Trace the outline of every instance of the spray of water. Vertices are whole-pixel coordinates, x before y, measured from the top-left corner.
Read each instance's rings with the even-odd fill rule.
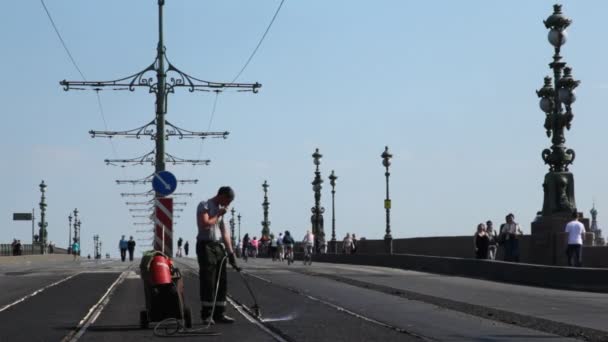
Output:
[[[295,319],[297,316],[297,314],[293,313],[289,314],[284,316],[271,318],[264,318],[263,317],[262,322],[270,322],[287,321]]]

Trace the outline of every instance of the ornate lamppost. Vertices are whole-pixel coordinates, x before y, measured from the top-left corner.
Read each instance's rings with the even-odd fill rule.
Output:
[[[552,148],[541,151],[544,162],[550,166],[543,185],[544,191],[543,216],[548,216],[558,213],[570,214],[576,207],[574,192],[574,181],[573,174],[569,172],[568,167],[575,160],[575,152],[565,146],[564,128],[569,130],[574,116],[571,107],[576,98],[574,89],[581,83],[572,77],[572,69],[563,62],[560,53],[561,47],[565,44],[567,36],[565,29],[571,24],[572,20],[565,17],[561,11],[561,5],[554,5],[554,13],[544,21],[545,26],[550,29],[548,37],[549,41],[554,47],[553,63],[548,64],[553,71],[554,78],[547,76],[544,80],[544,85],[536,94],[541,98],[540,107],[546,116],[544,125],[548,137],[552,138]]]
[[[390,226],[390,217],[391,201],[389,193],[389,175],[390,177],[389,167],[391,164],[390,160],[393,156],[389,153],[388,146],[386,146],[385,151],[381,154],[382,160],[382,164],[385,168],[386,186],[386,198],[384,202],[384,207],[386,211],[386,225],[385,236],[384,236],[386,252],[389,254],[393,254],[392,236]]]
[[[231,242],[234,250],[235,247],[236,249],[236,245],[235,226],[235,211],[234,206],[231,210],[231,217],[229,222],[231,231]]]
[[[71,254],[71,250],[72,240],[71,236],[72,222],[72,218],[71,213],[68,217],[69,223],[69,228],[68,233],[69,231],[69,236],[67,248],[68,254]]]
[[[558,250],[562,247],[561,234],[566,223],[570,219],[572,212],[577,209],[574,190],[574,177],[568,168],[575,158],[575,151],[565,146],[565,129],[570,129],[573,118],[572,105],[576,101],[575,90],[580,83],[572,77],[572,70],[562,59],[560,52],[567,39],[566,29],[573,21],[563,15],[561,5],[557,4],[553,6],[554,11],[544,22],[545,27],[549,29],[548,40],[554,48],[553,60],[549,65],[553,72],[553,78],[545,76],[543,87],[536,92],[540,100],[540,108],[545,114],[544,126],[547,136],[551,138],[552,146],[542,151],[542,158],[549,167],[549,171],[545,176],[543,184],[544,197],[541,217],[532,224],[532,242],[533,246],[531,258],[533,262],[554,264],[558,264]],[[583,224],[588,228],[588,219],[582,219]]]
[[[335,227],[335,187],[338,176],[335,175],[334,171],[333,169],[329,177],[330,181],[330,184],[332,188],[332,238],[330,244],[331,242],[331,251],[335,254],[337,254],[337,245]]]
[[[80,241],[80,228],[81,222],[78,216],[79,211],[76,207],[73,212],[74,214],[74,222],[73,226],[74,230],[74,236],[73,241],[78,243],[80,247],[79,254],[80,256],[80,251],[82,248]]]
[[[321,253],[325,244],[325,239],[323,218],[323,214],[325,210],[320,204],[322,184],[323,182],[319,168],[321,157],[318,147],[312,155],[314,164],[316,167],[315,176],[312,183],[315,201],[315,205],[311,209],[312,212],[311,221],[313,228],[313,232],[315,239],[315,249],[317,253]]]
[[[270,232],[270,222],[268,219],[268,212],[270,203],[268,201],[267,193],[269,186],[266,180],[265,180],[262,186],[263,187],[264,195],[264,202],[262,203],[263,209],[264,220],[261,222],[262,226],[262,237],[266,236],[267,237],[269,236]]]
[[[47,232],[47,228],[48,224],[46,221],[46,206],[47,208],[45,193],[46,189],[46,185],[43,180],[39,185],[41,193],[41,199],[39,205],[41,212],[41,218],[38,224],[40,229],[39,228],[39,233],[41,245],[41,250],[42,254],[46,254]]]

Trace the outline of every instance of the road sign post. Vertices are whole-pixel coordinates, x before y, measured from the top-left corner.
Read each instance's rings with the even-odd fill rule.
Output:
[[[35,228],[35,224],[34,209],[32,209],[32,213],[13,213],[13,220],[16,221],[32,221],[32,247],[34,243],[34,239],[35,231],[34,233]]]
[[[171,194],[176,190],[177,184],[177,180],[175,176],[171,172],[167,171],[161,171],[155,173],[153,178],[152,185],[155,192],[161,196],[167,196]]]
[[[173,222],[173,198],[166,197],[164,198],[157,198],[155,201],[155,214],[154,218],[155,227],[154,250],[162,251],[165,254],[172,257],[173,253],[173,246],[172,242],[173,238],[172,228]]]

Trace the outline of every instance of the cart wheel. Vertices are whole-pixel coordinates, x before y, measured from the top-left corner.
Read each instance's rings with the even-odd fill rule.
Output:
[[[149,326],[148,315],[146,310],[142,310],[141,312],[140,310],[140,328],[145,329],[147,329]]]
[[[185,309],[184,307],[184,323],[186,328],[192,328],[192,319],[191,312],[190,308],[186,307]]]

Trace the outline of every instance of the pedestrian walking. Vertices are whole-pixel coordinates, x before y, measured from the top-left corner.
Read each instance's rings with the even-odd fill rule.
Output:
[[[489,239],[488,254],[488,259],[493,260],[495,260],[498,247],[498,236],[496,232],[493,228],[493,223],[490,219],[486,223],[486,233]]]
[[[348,232],[343,240],[343,247],[342,245],[343,253],[346,254],[351,254],[352,252],[353,244],[351,236]]]
[[[488,259],[489,243],[489,238],[486,232],[486,227],[482,222],[477,226],[477,230],[474,236],[474,246],[476,259]]]
[[[579,214],[575,209],[572,214],[572,220],[568,222],[565,228],[565,231],[568,235],[567,248],[566,252],[568,260],[568,266],[581,267],[582,263],[582,250],[583,240],[585,232],[585,228],[583,224],[579,221]]]
[[[180,236],[177,242],[177,246],[178,248],[177,250],[176,257],[182,257],[182,248],[183,240]]]
[[[358,241],[354,233],[353,233],[351,238],[352,242],[352,247],[351,254],[355,254],[356,251],[358,246]]]
[[[246,233],[243,238],[242,241],[242,255],[245,262],[250,255],[250,238],[248,233]]]
[[[122,262],[124,262],[126,258],[126,255],[128,247],[128,242],[125,238],[125,235],[122,235],[121,239],[118,246],[119,248]]]
[[[184,245],[184,252],[187,258],[189,251],[189,243],[187,240]]]
[[[77,239],[75,237],[73,242],[72,247],[73,260],[77,260],[79,256],[80,252],[80,246]]]
[[[134,251],[136,244],[136,243],[133,238],[133,236],[130,236],[130,238],[128,242],[127,241],[127,246],[129,254],[129,259],[132,263],[133,259]],[[100,257],[101,259],[101,256]]]
[[[17,255],[20,256],[23,254],[23,246],[20,240],[17,240],[16,249]]]
[[[234,191],[228,185],[219,188],[216,196],[200,202],[197,208],[197,222],[198,230],[196,250],[199,267],[200,295],[201,305],[201,316],[205,324],[224,323],[233,323],[234,319],[225,314],[227,289],[226,263],[227,259],[234,269],[238,269],[231,241],[230,232],[225,226],[223,218],[228,207],[235,197]]]
[[[524,234],[521,229],[519,224],[514,221],[514,216],[511,212],[505,218],[506,222],[501,227],[501,232],[500,241],[503,241],[505,255],[504,257],[504,261],[519,262],[519,237]]]
[[[13,239],[13,242],[11,243],[12,251],[12,256],[16,256],[18,255],[17,244],[17,239]]]

